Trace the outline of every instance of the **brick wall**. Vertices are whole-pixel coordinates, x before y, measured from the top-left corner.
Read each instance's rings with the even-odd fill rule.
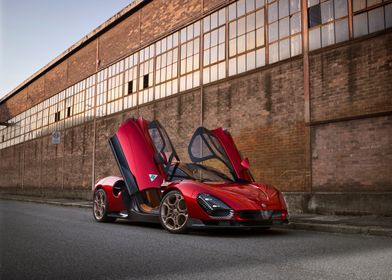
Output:
[[[64,161],[63,163],[64,169],[63,188],[78,189],[90,189],[92,180],[92,162],[93,140],[94,134],[93,127],[93,123],[89,121],[89,123],[69,129],[64,134]]]
[[[140,10],[134,14],[118,24],[108,31],[100,36],[99,41],[99,51],[100,67],[104,68],[115,60],[126,54],[131,52],[139,47],[140,47]]]
[[[21,113],[27,109],[29,109],[25,106],[27,105],[27,88],[23,89],[18,94],[9,99],[5,104],[0,104],[0,108],[1,107],[5,109],[1,109],[1,117],[0,122],[4,122],[13,117]]]
[[[211,128],[222,126],[229,129],[243,155],[248,157],[251,164],[251,169],[256,180],[265,182],[274,185],[284,191],[305,191],[305,154],[303,81],[302,59],[297,59],[290,62],[264,70],[259,72],[205,88],[204,100],[204,126]]]
[[[141,44],[146,43],[152,39],[172,29],[180,26],[186,19],[187,21],[200,15],[202,10],[201,4],[202,0],[173,0],[169,1],[163,0],[157,0],[151,2],[141,9],[141,18],[140,22],[141,28]]]
[[[392,116],[386,116],[384,117],[373,118],[321,125],[313,129],[312,134],[312,162],[313,190],[326,192],[335,191],[392,191]]]
[[[68,86],[67,79],[68,81],[68,68],[67,70],[68,65],[67,61],[63,61],[63,62],[56,66],[47,73],[45,75],[45,98],[47,98],[53,96],[53,95],[58,93],[63,90]]]
[[[313,122],[360,116],[392,111],[392,81],[391,77],[392,63],[392,33],[387,33],[382,36],[378,36],[358,42],[351,43],[341,47],[315,53],[310,56],[311,102],[311,117]],[[392,145],[391,116],[387,117],[370,118],[312,126],[312,182],[314,191],[392,191],[392,163],[391,150]]]
[[[28,93],[26,107],[30,108],[41,102],[45,97],[45,77],[40,77],[29,85],[27,89]]]
[[[22,154],[23,145],[18,145],[9,148],[0,150],[0,168],[1,172],[0,181],[0,187],[5,188],[22,188],[22,165],[23,159]]]
[[[71,85],[77,83],[82,79],[91,75],[95,73],[96,69],[96,61],[97,43],[97,39],[88,44],[79,51],[73,55],[68,59],[67,79],[67,85]]]
[[[392,32],[376,37],[370,39],[310,55],[311,104],[312,108],[311,116],[313,121],[318,121],[386,111],[392,111],[392,80],[391,76],[392,68]]]
[[[204,7],[203,5],[203,10],[206,11],[207,11],[219,5],[226,4],[224,3],[228,3],[231,1],[229,0],[210,0],[208,1],[203,1]]]
[[[36,188],[41,186],[41,172],[42,162],[43,150],[42,143],[41,139],[35,139],[28,142],[24,145],[24,153],[23,155],[24,159],[22,163],[23,173],[23,184],[24,188]]]

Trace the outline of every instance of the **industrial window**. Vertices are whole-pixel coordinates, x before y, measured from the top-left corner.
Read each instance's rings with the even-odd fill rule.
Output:
[[[392,27],[392,5],[391,1],[385,0],[354,0],[353,3],[353,31],[354,37],[358,37],[382,30]]]
[[[86,86],[86,96],[85,115],[86,121],[93,119],[94,115],[95,97],[95,75],[92,75],[85,80]]]
[[[55,127],[56,130],[59,130],[64,128],[64,121],[61,121],[65,119],[65,96],[65,91],[63,91],[58,94],[57,109],[58,112],[56,113],[57,115],[57,120],[55,119],[56,124]],[[33,117],[35,118],[32,113],[32,116],[31,121],[33,121]],[[56,116],[55,117],[56,119]]]
[[[200,51],[200,20],[184,28],[180,32],[180,39],[181,43],[180,52],[180,91],[187,90],[196,87],[200,85],[200,59],[199,55]]]
[[[42,124],[42,113],[43,113],[39,105],[37,105],[36,123],[36,134],[37,136],[41,136]]]
[[[264,66],[266,62],[265,57],[265,5],[264,0],[242,0],[230,5],[228,10],[229,14],[229,76],[237,74],[259,67]]]
[[[51,129],[53,128],[53,124],[55,121],[55,114],[57,111],[57,106],[58,96],[56,95],[52,97],[49,100],[50,107],[49,108],[49,129]],[[30,112],[29,110],[28,115],[26,115],[26,124],[27,132],[30,132]]]
[[[123,109],[123,86],[124,72],[123,74],[124,68],[124,62],[125,61],[121,60],[108,68],[108,79],[107,110],[107,114],[117,113]]]
[[[157,52],[156,63],[155,99],[157,99],[174,94],[178,92],[178,54],[179,50],[178,45],[179,37],[179,32],[177,32],[161,40],[156,43],[156,54]]]
[[[308,0],[308,11],[309,43],[309,51],[344,41],[349,40],[348,17],[348,5],[347,0]]]
[[[106,107],[107,97],[106,95],[107,91],[107,87],[108,69],[106,68],[97,73],[97,83],[96,104],[96,115],[97,117],[101,117],[106,115]]]
[[[225,78],[226,74],[225,47],[226,39],[226,33],[225,29],[226,19],[225,8],[224,8],[208,16],[203,19],[203,29],[204,33],[203,38],[203,63],[204,67],[203,72],[203,83],[207,83],[215,81],[219,79]]]
[[[154,78],[154,65],[155,47],[154,49],[155,44],[153,44],[145,48],[139,52],[140,67],[139,74],[139,104],[145,103],[153,100],[154,98],[153,94],[154,90],[153,86]]]
[[[69,127],[72,126],[72,118],[71,118],[73,114],[73,87],[72,87],[65,89],[65,106],[67,109],[67,117],[64,121],[65,125],[65,127]]]
[[[73,99],[74,103],[73,108],[72,125],[77,125],[83,122],[84,122],[84,118],[85,114],[84,115],[85,109],[85,85],[84,81],[82,81],[73,86],[74,90],[74,94]]]
[[[29,140],[32,138],[31,127],[31,109],[30,109],[26,112],[25,119],[25,140]],[[11,137],[14,138],[15,138],[16,127],[15,125],[11,127]],[[13,140],[15,144],[15,139],[13,139]]]
[[[56,112],[55,115],[55,122],[61,121],[60,120],[60,112]]]
[[[48,125],[49,123],[49,100],[46,100],[42,103],[44,103],[42,117],[42,126],[44,127]]]
[[[125,70],[125,90],[128,94],[124,97],[124,109],[129,108],[130,108],[137,105],[137,72],[138,60],[138,56],[139,55],[135,54],[125,58],[124,62]]]
[[[268,23],[269,63],[273,63],[302,53],[301,24],[301,9],[300,0],[280,0],[276,1],[269,1],[268,6]]]
[[[42,103],[40,103],[32,107],[34,114],[34,121],[33,126],[35,137],[40,136],[41,129],[42,123]],[[18,115],[18,136],[23,137],[24,132],[22,131],[21,120],[21,115]]]

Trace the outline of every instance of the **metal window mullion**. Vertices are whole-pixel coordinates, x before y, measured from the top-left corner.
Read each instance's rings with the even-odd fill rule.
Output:
[[[181,58],[181,47],[182,43],[181,40],[180,31],[176,31],[178,32],[177,47],[178,48],[177,53],[177,91],[175,92],[179,93],[180,91],[180,76]]]
[[[265,7],[264,5],[265,11],[264,17],[265,35],[265,59],[266,65],[269,64],[269,37],[268,39],[269,31],[268,14],[269,5],[270,5],[269,3],[265,3]]]
[[[140,69],[141,65],[140,58],[140,52],[141,50],[138,51],[138,52],[134,54],[136,56],[133,58],[137,57],[136,72],[136,88],[137,90],[135,94],[136,94],[136,106],[138,114],[139,114],[139,107],[140,89]]]
[[[152,80],[152,100],[148,101],[150,102],[154,100],[155,100],[155,82],[156,74],[155,76],[156,62],[156,51],[155,44],[156,43],[152,44],[154,52],[154,56],[151,58],[149,58],[153,60],[153,65],[152,69],[149,69],[149,74],[153,75]],[[149,48],[149,53],[150,51],[150,46]]]
[[[124,61],[123,65],[124,67],[122,73],[121,71],[122,75],[122,102],[121,100],[122,107],[121,111],[124,111],[125,107],[124,105],[125,103],[124,101],[126,96],[125,91],[125,71],[126,73],[125,66],[125,58]]]
[[[228,7],[229,6],[225,7],[225,65],[226,63],[225,70],[225,77],[229,77],[229,38],[229,14]]]

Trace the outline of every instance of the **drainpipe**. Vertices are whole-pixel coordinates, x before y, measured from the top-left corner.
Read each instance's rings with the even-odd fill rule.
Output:
[[[311,119],[311,111],[310,92],[309,53],[308,30],[308,24],[307,1],[305,0],[301,0],[302,20],[302,39],[303,61],[304,97],[304,111],[305,133],[305,191],[312,192],[312,177],[311,148],[311,129],[310,125]]]
[[[93,119],[93,138],[92,157],[92,172],[91,187],[92,191],[94,189],[95,181],[95,160],[96,140],[96,117],[97,89],[97,75],[95,76],[94,95],[94,100]],[[99,37],[97,38],[96,51],[96,67],[95,72],[97,73],[98,72],[100,60],[99,59]]]

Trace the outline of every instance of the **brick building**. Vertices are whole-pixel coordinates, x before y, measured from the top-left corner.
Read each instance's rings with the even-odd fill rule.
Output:
[[[78,197],[90,195],[92,183],[98,178],[119,172],[106,140],[124,119],[133,116],[159,119],[169,133],[181,157],[188,160],[186,149],[193,131],[201,125],[211,128],[222,126],[229,129],[243,154],[249,157],[252,171],[256,179],[276,186],[285,193],[291,209],[323,212],[392,214],[392,1],[388,0],[242,0],[238,1],[220,0],[136,0],[79,41],[0,100],[0,189],[6,192]],[[52,131],[61,131],[61,144],[52,144]]]

